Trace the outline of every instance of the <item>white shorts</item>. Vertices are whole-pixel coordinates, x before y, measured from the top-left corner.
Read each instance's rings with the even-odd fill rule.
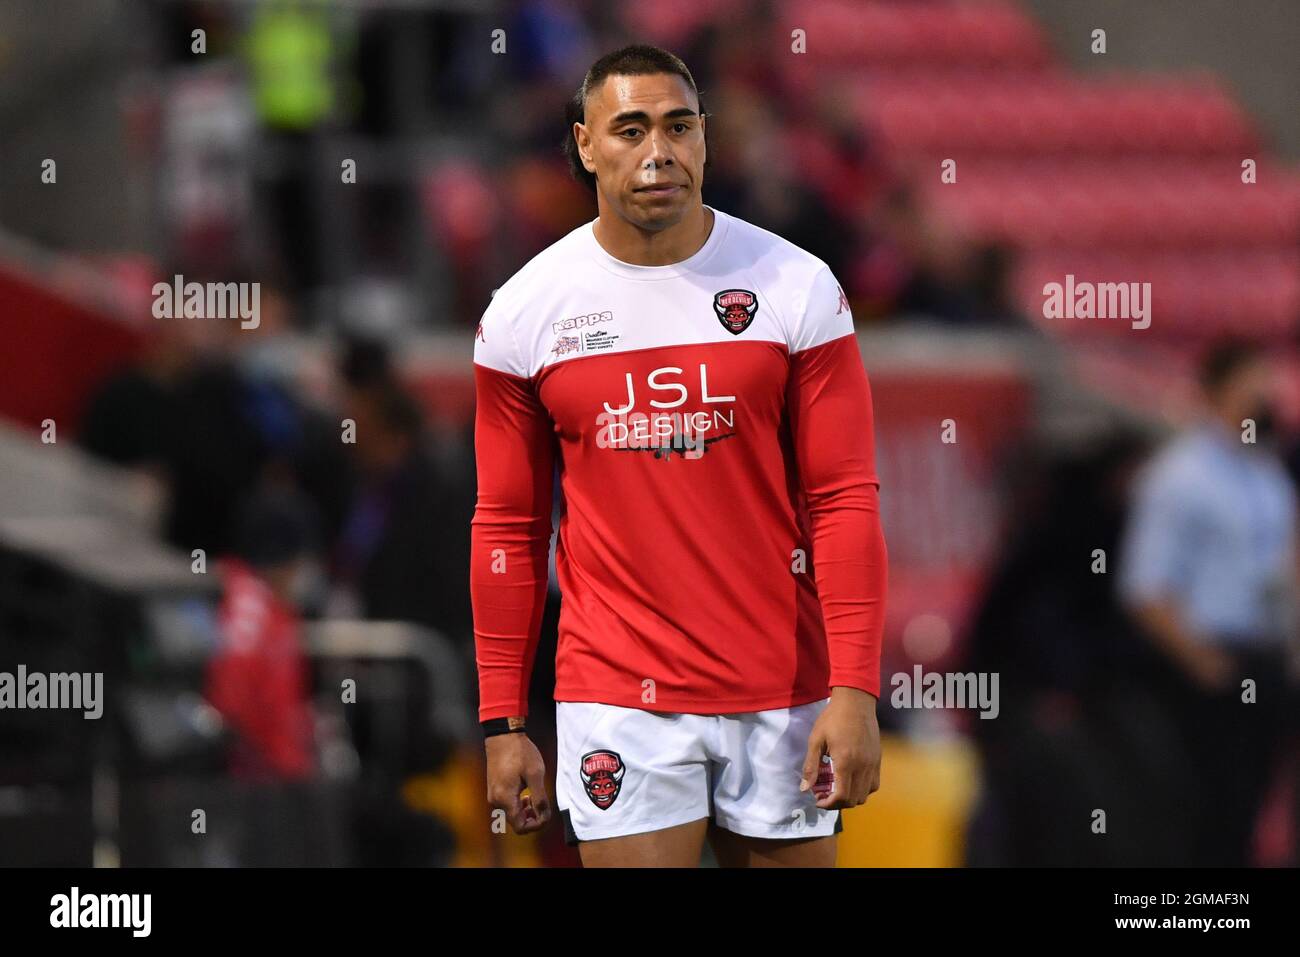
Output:
[[[831,835],[841,830],[840,811],[818,809],[813,789],[802,793],[799,788],[809,734],[817,717],[829,702],[828,698],[793,707],[724,715],[657,712],[590,702],[557,702],[557,801],[570,843],[653,831],[709,817],[722,829],[751,837],[796,839]]]

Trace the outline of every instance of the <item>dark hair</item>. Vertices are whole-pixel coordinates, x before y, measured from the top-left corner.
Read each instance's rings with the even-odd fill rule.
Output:
[[[375,411],[382,426],[391,432],[409,438],[418,438],[424,427],[424,418],[419,403],[398,382],[389,380],[376,383],[370,391]]]
[[[565,136],[562,147],[569,164],[571,175],[594,194],[597,188],[596,176],[587,170],[582,162],[573,133],[573,124],[585,122],[585,106],[588,98],[610,75],[640,75],[670,74],[680,76],[696,96],[700,115],[705,116],[704,106],[692,74],[680,58],[661,48],[644,44],[633,44],[618,49],[601,57],[589,68],[580,87],[565,105]],[[708,166],[707,154],[704,168]]]
[[[389,347],[381,339],[358,335],[345,338],[343,355],[339,362],[339,370],[344,381],[350,386],[357,388],[363,388],[388,381],[392,376],[390,353]]]
[[[234,553],[254,567],[262,567],[278,565],[315,552],[321,545],[321,519],[312,501],[296,489],[267,487],[256,491],[243,501],[237,512],[235,522]]]
[[[1198,376],[1201,387],[1208,395],[1214,395],[1240,369],[1250,365],[1265,354],[1263,346],[1255,340],[1238,335],[1230,335],[1216,341],[1206,350],[1199,364]]]

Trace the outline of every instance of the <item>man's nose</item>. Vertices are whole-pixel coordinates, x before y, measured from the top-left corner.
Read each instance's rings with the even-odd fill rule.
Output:
[[[654,128],[647,137],[648,147],[646,166],[653,164],[654,168],[670,164],[674,161],[668,137],[661,131]]]

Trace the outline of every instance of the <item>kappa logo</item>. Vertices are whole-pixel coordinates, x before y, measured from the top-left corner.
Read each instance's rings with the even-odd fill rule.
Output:
[[[838,315],[849,309],[850,307],[849,303],[841,287],[837,283],[837,288],[839,295],[838,305],[836,315]]]
[[[554,333],[558,333],[573,330],[606,322],[613,321],[612,311],[604,311],[565,319],[552,323]]]
[[[600,749],[583,754],[580,763],[580,773],[584,789],[595,806],[603,811],[609,809],[618,797],[626,768],[619,754],[610,750]]]
[[[723,327],[734,335],[738,335],[750,326],[757,311],[758,303],[754,292],[742,289],[728,289],[715,294],[713,305],[716,314]]]

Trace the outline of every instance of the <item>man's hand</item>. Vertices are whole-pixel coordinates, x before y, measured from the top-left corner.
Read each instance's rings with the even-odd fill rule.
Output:
[[[1175,602],[1169,598],[1139,605],[1135,610],[1136,617],[1144,627],[1144,632],[1164,654],[1172,660],[1192,682],[1205,691],[1224,691],[1231,686],[1234,677],[1235,663],[1230,655],[1207,641],[1193,635],[1186,626]]]
[[[811,731],[802,776],[801,791],[807,791],[816,781],[823,754],[829,754],[833,768],[833,787],[829,792],[818,797],[816,803],[822,809],[840,809],[860,805],[880,786],[881,747],[875,696],[855,688],[838,686],[831,689],[831,700],[818,718]]]
[[[487,764],[487,799],[491,807],[505,810],[511,826],[518,835],[540,830],[550,819],[551,811],[545,783],[545,766],[541,754],[525,733],[496,734],[485,740]]]

